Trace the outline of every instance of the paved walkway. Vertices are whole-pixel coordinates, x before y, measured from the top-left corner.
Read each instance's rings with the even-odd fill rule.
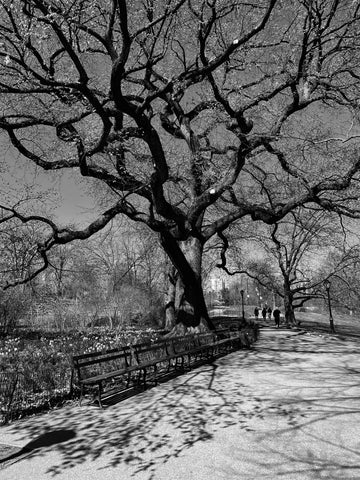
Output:
[[[261,339],[254,350],[236,352],[219,360],[213,365],[207,365],[101,411],[96,407],[70,406],[0,428],[0,443],[33,448],[30,454],[0,470],[0,478],[5,480],[38,480],[53,478],[60,480],[123,480],[133,478],[137,480],[187,480],[312,479],[360,479],[360,344],[354,340],[341,340],[327,336],[303,334],[270,328],[263,329]]]

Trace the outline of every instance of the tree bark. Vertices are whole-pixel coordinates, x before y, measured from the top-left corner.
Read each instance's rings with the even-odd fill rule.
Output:
[[[201,281],[201,267],[203,250],[203,246],[199,239],[193,237],[185,241],[181,248],[176,239],[169,233],[164,231],[161,235],[161,242],[163,247],[177,271],[179,275],[180,280],[177,284],[179,299],[179,308],[177,314],[175,329],[171,333],[183,333],[187,331],[198,331],[211,329],[215,328],[209,317],[206,306]]]
[[[295,326],[296,324],[296,320],[293,305],[293,300],[294,300],[290,285],[290,281],[285,280],[284,285],[284,302],[285,318],[285,322],[287,326]]]
[[[165,330],[170,331],[175,327],[176,323],[176,290],[177,281],[179,277],[177,272],[174,266],[169,266],[169,271],[167,276],[168,278],[168,286],[165,307],[165,327],[164,325]]]

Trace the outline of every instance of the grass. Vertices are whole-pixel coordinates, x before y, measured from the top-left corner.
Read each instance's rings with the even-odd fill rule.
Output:
[[[300,327],[306,330],[312,331],[316,331],[324,333],[330,333],[329,318],[328,312],[313,312],[309,311],[303,312],[295,311],[296,320],[300,321]],[[341,336],[360,337],[360,316],[355,315],[341,314],[334,311],[333,316],[336,334]],[[210,315],[213,319],[219,316],[238,318],[241,314],[241,306],[231,306],[229,307],[215,308],[210,311]],[[245,318],[254,320],[254,306],[245,305]],[[267,324],[272,326],[274,324],[273,320],[266,320]],[[260,322],[262,322],[262,318],[260,316]]]
[[[326,333],[330,333],[329,318],[329,313],[301,312],[296,312],[296,319],[301,322],[299,327],[312,331],[318,331]],[[334,323],[336,334],[343,336],[360,337],[360,317],[353,315],[340,314],[333,312]]]

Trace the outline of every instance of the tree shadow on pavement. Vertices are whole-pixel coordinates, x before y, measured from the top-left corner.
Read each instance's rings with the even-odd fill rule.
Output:
[[[43,448],[50,447],[68,441],[76,436],[76,433],[72,430],[57,429],[59,430],[51,430],[47,431],[28,443],[23,447],[7,457],[1,458],[0,463],[1,467],[4,467],[14,463],[19,460],[29,456],[33,452],[38,451]]]
[[[61,456],[61,463],[50,468],[48,473],[55,474],[88,460],[94,461],[103,455],[107,455],[106,466],[114,467],[125,462],[134,467],[134,474],[144,470],[149,471],[150,478],[157,465],[165,462],[171,457],[176,457],[196,443],[206,441],[212,438],[214,429],[231,425],[240,425],[247,429],[247,417],[261,412],[261,399],[255,399],[250,410],[246,404],[242,385],[239,381],[230,389],[228,384],[226,389],[218,383],[217,365],[209,365],[131,398],[102,410],[95,407],[82,407],[64,408],[60,411],[50,413],[47,425],[43,425],[44,419],[36,417],[13,425],[14,430],[21,429],[27,438],[36,436],[45,428],[73,428],[76,432],[76,438],[52,447],[57,449]],[[45,455],[46,449],[36,451],[36,455]]]
[[[244,444],[234,445],[233,458],[246,458],[246,466],[238,469],[228,466],[227,472],[221,471],[227,479],[283,478],[287,480],[298,479],[349,479],[360,478],[360,444],[359,439],[360,401],[359,357],[360,347],[355,340],[316,336],[296,338],[281,338],[273,337],[271,342],[261,343],[254,360],[248,365],[252,372],[256,372],[257,381],[262,383],[261,396],[266,406],[266,420],[262,426],[259,422],[252,422],[257,431],[255,437],[251,443],[251,450],[244,452]],[[246,358],[241,367],[247,369]]]
[[[22,431],[24,438],[35,438],[49,431],[62,429],[75,432],[74,437],[65,442],[51,445],[60,455],[59,463],[50,467],[47,473],[55,475],[88,461],[100,460],[99,468],[114,467],[126,463],[135,475],[142,471],[148,472],[148,478],[155,478],[156,469],[171,458],[177,457],[196,444],[211,441],[222,428],[234,428],[244,432],[255,432],[260,425],[266,436],[267,424],[275,421],[280,435],[297,435],[298,431],[329,418],[345,415],[344,408],[351,404],[351,413],[359,414],[360,391],[359,380],[354,376],[359,350],[354,344],[347,345],[349,354],[339,363],[339,348],[332,346],[335,350],[327,354],[321,363],[313,340],[305,341],[304,336],[284,338],[273,337],[270,341],[261,341],[257,349],[236,352],[186,374],[103,410],[90,406],[67,406],[46,416],[36,417],[15,423],[11,428],[14,432]],[[317,339],[318,348],[326,350],[326,339]],[[33,455],[45,455],[47,446],[34,451]],[[301,464],[305,469],[307,453]],[[270,435],[275,433],[270,429]]]

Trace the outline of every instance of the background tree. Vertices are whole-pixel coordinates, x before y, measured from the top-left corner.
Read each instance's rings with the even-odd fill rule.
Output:
[[[47,254],[55,246],[90,237],[103,228],[117,215],[124,215],[137,222],[141,222],[160,235],[162,246],[179,274],[184,290],[184,304],[190,304],[194,314],[193,325],[211,325],[203,295],[201,273],[204,245],[219,232],[245,216],[273,225],[298,206],[311,202],[324,208],[356,216],[355,192],[360,164],[358,153],[359,46],[358,42],[359,4],[350,0],[297,0],[290,5],[279,0],[263,0],[253,3],[239,1],[133,0],[0,0],[1,67],[0,98],[3,107],[0,125],[14,148],[27,161],[49,173],[72,169],[113,194],[106,208],[86,226],[76,228],[59,226],[53,219],[3,203],[3,222],[15,217],[24,222],[39,220],[49,228],[49,235],[37,248],[43,264],[37,271],[47,268]]]
[[[273,298],[281,299],[284,306],[286,324],[296,325],[295,310],[300,308],[308,301],[324,298],[324,281],[330,279],[333,284],[335,304],[344,306],[354,305],[356,301],[355,290],[356,280],[358,273],[358,239],[339,218],[323,211],[301,208],[293,212],[273,226],[253,225],[247,226],[245,237],[240,229],[233,228],[229,239],[223,235],[222,261],[218,266],[231,275],[247,275],[260,286],[268,290]],[[352,288],[346,287],[352,279],[354,283]],[[348,292],[344,292],[344,288],[349,288]]]
[[[51,301],[60,316],[63,312],[64,318],[68,316],[67,312],[74,317],[75,310],[82,314],[89,325],[98,326],[102,324],[113,327],[139,321],[145,324],[163,326],[163,316],[162,309],[164,290],[164,264],[162,252],[158,242],[149,236],[150,232],[143,232],[144,228],[136,227],[125,222],[112,222],[112,224],[87,242],[78,242],[54,248],[49,257],[50,266],[44,273],[44,281],[47,287],[46,303]]]
[[[128,316],[128,321],[135,317],[149,323],[154,323],[158,326],[163,326],[164,320],[163,306],[165,293],[165,256],[160,246],[157,236],[150,231],[145,229],[143,225],[130,224],[126,222],[112,222],[112,226],[104,231],[90,242],[87,248],[89,258],[96,260],[99,271],[98,275],[102,278],[102,289],[105,293],[110,316],[124,324],[126,315]]]
[[[3,285],[9,284],[17,282],[25,277],[31,277],[34,271],[36,271],[39,265],[37,256],[36,243],[43,239],[44,233],[36,223],[32,222],[23,226],[16,222],[12,221],[0,226],[0,246],[1,250],[0,263],[0,273]],[[0,323],[6,331],[13,328],[19,320],[24,318],[24,316],[32,302],[39,294],[39,279],[33,279],[25,285],[19,285],[12,290],[6,292],[2,292],[0,296]]]
[[[163,326],[164,266],[164,256],[156,237],[148,231],[144,232],[144,227],[130,225],[126,222],[114,222],[96,236],[84,242],[78,241],[54,247],[47,257],[48,268],[28,283],[18,285],[2,294],[0,300],[0,324],[10,328],[16,326],[19,320],[36,328],[74,328],[103,323],[114,327],[136,321],[149,325]],[[1,277],[4,284],[15,283],[26,276],[30,276],[39,268],[36,244],[44,239],[44,232],[39,229],[36,221],[23,224],[15,221],[3,223],[0,232],[0,245],[3,253],[1,257],[0,266]]]
[[[328,254],[319,272],[319,276],[330,281],[331,287],[331,301],[334,307],[342,311],[346,311],[352,313],[359,310],[360,306],[360,298],[359,294],[360,280],[359,247],[358,238],[355,244],[353,237],[350,244],[339,245],[337,248],[332,248]]]
[[[288,325],[296,325],[295,309],[301,307],[308,301],[317,296],[317,292],[325,279],[318,276],[318,272],[325,249],[341,240],[341,232],[336,225],[336,218],[328,214],[304,209],[300,209],[291,213],[280,222],[267,229],[264,235],[259,235],[258,240],[264,249],[270,261],[273,260],[271,268],[267,263],[262,265],[256,262],[251,269],[260,283],[269,287],[276,294],[283,299],[285,320]],[[276,278],[280,272],[280,277]]]

